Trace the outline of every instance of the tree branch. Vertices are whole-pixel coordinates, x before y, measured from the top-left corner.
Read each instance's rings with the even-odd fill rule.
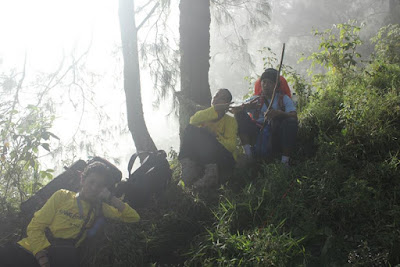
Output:
[[[10,126],[13,118],[14,112],[16,105],[19,101],[18,99],[19,97],[19,92],[22,87],[23,82],[25,78],[26,68],[27,55],[25,51],[24,63],[23,67],[22,76],[18,83],[18,85],[16,89],[16,91],[13,102],[12,107],[8,121],[9,121],[9,123],[7,127],[6,133],[10,130]]]
[[[154,12],[159,5],[159,3],[155,4],[155,5],[149,13],[139,25],[137,28],[137,32],[139,31],[142,26],[150,17]]]

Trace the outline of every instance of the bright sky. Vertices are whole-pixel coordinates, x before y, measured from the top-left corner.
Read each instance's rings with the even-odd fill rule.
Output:
[[[105,54],[104,48],[117,41],[119,37],[117,10],[117,1],[101,0],[87,0],[83,1],[75,0],[37,0],[33,1],[27,0],[2,0],[0,3],[0,27],[1,34],[0,55],[3,59],[5,64],[10,66],[19,64],[16,62],[22,62],[24,53],[26,51],[31,62],[35,67],[45,71],[47,70],[52,71],[55,64],[57,65],[63,52],[67,53],[74,48],[85,50],[92,37],[96,40],[95,48],[102,47]]]
[[[118,48],[120,44],[120,36],[118,16],[118,1],[113,0],[0,0],[0,72],[6,72],[11,68],[22,69],[25,51],[28,57],[27,70],[31,74],[37,71],[49,73],[55,71],[61,60],[63,53],[68,56],[74,49],[79,56],[92,43],[87,63],[89,70],[102,76],[98,85],[94,88],[99,105],[103,105],[106,113],[116,121],[120,121],[121,113],[125,113],[125,102],[122,84],[122,76],[115,80],[115,76],[122,67],[122,62],[117,59],[121,52]],[[142,70],[142,89],[145,116],[150,133],[159,148],[167,150],[172,146],[176,148],[178,144],[178,124],[176,120],[166,118],[169,109],[153,110],[152,105],[153,98],[151,81],[147,72]],[[54,132],[66,142],[75,133],[76,123],[76,115],[68,116],[70,112],[58,112],[64,115],[58,118],[55,124]],[[125,135],[119,140],[110,140],[111,148],[106,152],[115,157],[121,155],[123,167],[134,148],[130,135]],[[89,113],[84,125],[90,130],[99,131],[100,127],[96,122],[89,122],[92,117]],[[114,145],[115,141],[121,145],[120,151]]]

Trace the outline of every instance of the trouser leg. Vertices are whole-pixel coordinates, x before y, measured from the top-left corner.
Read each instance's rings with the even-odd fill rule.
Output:
[[[50,246],[48,250],[50,265],[50,266],[65,267],[79,267],[79,263],[78,250],[72,245],[58,245],[54,246]]]
[[[252,146],[256,145],[258,134],[260,130],[259,128],[254,121],[252,121],[250,117],[246,112],[242,111],[235,114],[235,118],[237,122],[238,126],[238,134],[240,138],[242,146],[248,144]]]
[[[32,254],[22,248],[18,245],[14,243],[10,243],[0,247],[0,266],[3,267],[40,267],[35,258]]]
[[[233,169],[235,162],[233,157],[231,153],[210,133],[206,129],[197,127],[190,124],[185,130],[183,135],[181,147],[178,159],[188,158],[200,164],[204,165],[212,163],[216,163],[218,167],[224,169],[226,168]]]

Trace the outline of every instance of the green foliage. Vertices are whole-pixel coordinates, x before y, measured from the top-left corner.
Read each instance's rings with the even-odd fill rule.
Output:
[[[375,44],[375,49],[376,57],[380,60],[386,63],[393,64],[400,63],[400,25],[396,24],[394,25],[390,24],[380,29],[377,35],[370,40]]]
[[[5,101],[0,104],[0,164],[0,214],[6,212],[10,212],[16,209],[22,201],[24,201],[41,188],[43,180],[52,179],[52,175],[53,169],[41,170],[38,158],[39,148],[50,151],[50,139],[57,137],[49,131],[55,118],[43,109],[32,105],[22,106],[18,104],[18,88],[15,88],[16,83],[11,84],[8,77],[4,79],[9,82],[3,83],[2,92],[9,96],[13,96],[13,100]]]
[[[200,249],[191,260],[187,262],[187,266],[288,266],[289,260],[302,253],[302,248],[299,248],[298,241],[293,239],[289,234],[280,232],[280,226],[276,227],[272,225],[259,229],[256,228],[244,231],[241,233],[232,234],[219,228],[216,234],[210,231],[208,243],[200,245]]]
[[[263,63],[263,68],[264,70],[268,68],[279,68],[279,64],[276,53],[274,53],[270,47],[263,47],[262,49],[257,52],[259,52],[264,56],[262,57]]]
[[[309,100],[312,95],[312,88],[310,84],[306,81],[306,79],[296,72],[292,67],[285,65],[284,65],[282,69],[282,75],[284,76],[288,83],[290,83],[292,88],[294,92],[292,99],[296,102],[297,111],[302,112],[308,104]],[[294,98],[295,94],[297,97],[297,99]]]
[[[344,157],[349,161],[364,159],[375,160],[375,154],[379,157],[391,149],[397,150],[399,146],[393,146],[393,142],[399,138],[397,119],[399,115],[399,66],[395,64],[385,64],[378,60],[363,68],[357,68],[351,64],[348,64],[345,57],[338,61],[324,57],[323,61],[314,53],[313,59],[320,63],[330,60],[341,63],[329,63],[328,66],[334,66],[338,71],[329,71],[319,77],[319,85],[317,94],[313,95],[313,99],[305,111],[301,115],[303,119],[304,129],[313,129],[313,133],[308,132],[308,134],[318,135],[319,142],[326,144],[331,143],[330,148],[334,147],[338,154]],[[341,32],[341,39],[350,40],[356,39],[354,30]],[[343,50],[341,46],[330,46],[328,42],[323,42],[324,46],[332,49]],[[337,51],[332,54],[354,54],[353,47],[350,53]],[[353,29],[348,26],[340,29]]]
[[[316,30],[314,35],[320,37],[319,51],[312,53],[309,59],[312,60],[312,67],[318,64],[332,71],[341,73],[348,70],[357,64],[356,59],[361,56],[356,50],[358,46],[362,44],[359,34],[361,28],[354,25],[354,21],[351,21],[346,24],[337,24],[332,27],[334,28],[320,32]]]
[[[245,79],[246,82],[247,80],[248,86],[248,93],[243,96],[242,99],[245,100],[249,98],[254,95],[254,83],[256,82],[257,78],[251,76],[247,76],[243,79]]]
[[[316,233],[329,229],[329,237],[307,234],[305,241],[306,251],[313,252],[313,248],[307,245],[307,241],[320,242],[321,254],[317,257],[318,253],[311,253],[310,261],[323,265],[336,263],[341,265],[347,262],[359,266],[387,265],[391,255],[400,252],[394,249],[398,236],[393,227],[400,219],[396,202],[399,183],[398,157],[400,149],[399,135],[400,97],[399,84],[400,70],[398,64],[393,64],[396,58],[394,54],[386,53],[387,59],[383,60],[378,56],[373,57],[367,66],[357,66],[351,55],[355,54],[355,48],[358,43],[358,27],[340,25],[341,35],[339,39],[332,35],[330,30],[323,34],[321,46],[323,50],[314,54],[310,57],[315,63],[327,66],[327,71],[313,80],[317,90],[311,97],[310,102],[300,116],[301,120],[300,137],[301,148],[298,155],[303,166],[296,171],[301,178],[301,191],[306,195],[299,195],[298,201],[307,203],[304,213],[311,211],[315,214],[312,220],[317,228],[312,231]],[[399,34],[392,34],[380,43],[391,43],[399,38]],[[346,40],[353,44],[349,46],[340,45],[338,40]],[[310,144],[314,146],[310,155],[305,152]],[[377,49],[382,52],[381,44],[377,44]],[[378,35],[387,30],[385,27]],[[305,235],[304,226],[301,232]],[[297,232],[296,227],[291,230]]]
[[[185,263],[189,266],[290,266],[295,262],[302,261],[304,250],[301,244],[303,238],[294,238],[285,227],[285,220],[277,222],[281,210],[275,208],[282,200],[282,196],[289,185],[286,175],[288,171],[277,164],[265,165],[256,181],[247,181],[247,185],[238,191],[227,188],[224,190],[218,206],[214,210],[215,223],[207,230],[207,234],[203,236],[199,244],[193,249],[190,259]]]

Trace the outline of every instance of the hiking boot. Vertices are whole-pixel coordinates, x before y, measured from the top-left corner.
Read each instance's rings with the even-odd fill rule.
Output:
[[[184,158],[180,160],[181,166],[181,180],[184,182],[185,186],[191,186],[193,183],[195,181],[200,177],[201,173],[201,166],[194,161],[188,158]]]
[[[194,187],[199,189],[201,188],[210,187],[214,186],[218,184],[218,169],[217,164],[206,164],[205,167],[204,176],[197,181],[193,184]]]

